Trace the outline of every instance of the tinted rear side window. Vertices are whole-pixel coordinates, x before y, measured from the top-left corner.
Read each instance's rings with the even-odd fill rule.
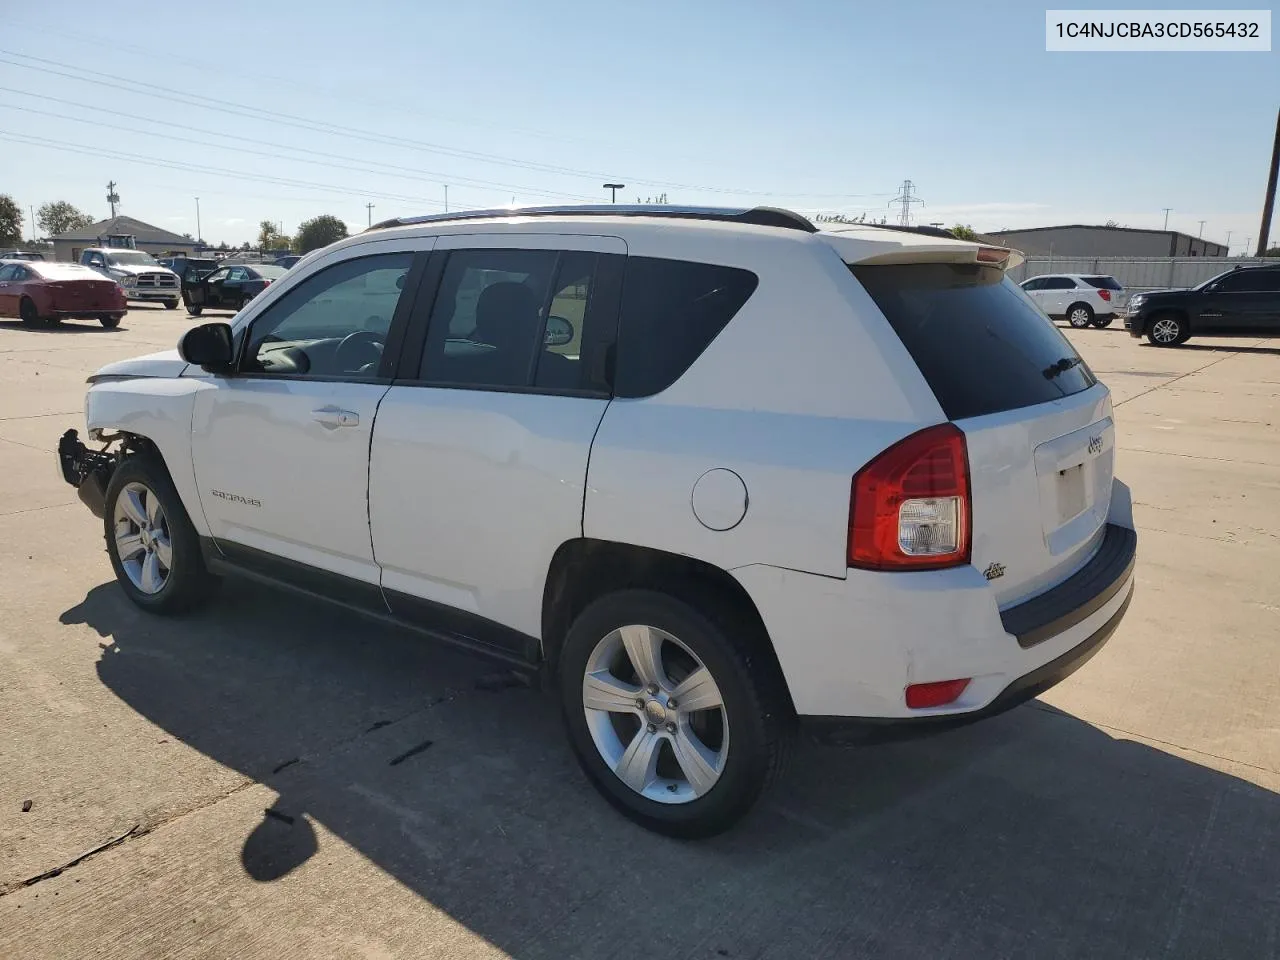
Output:
[[[666,259],[631,257],[628,261],[622,296],[615,379],[615,395],[622,397],[645,397],[666,389],[684,373],[747,301],[758,285],[758,278],[750,271],[718,265]]]
[[[909,351],[949,419],[958,420],[1052,401],[1090,388],[1097,380],[1065,337],[1000,269],[969,264],[915,264],[911,265],[851,267]]]
[[[1086,276],[1081,278],[1091,286],[1098,289],[1117,290],[1121,290],[1124,288],[1113,277],[1107,276]]]

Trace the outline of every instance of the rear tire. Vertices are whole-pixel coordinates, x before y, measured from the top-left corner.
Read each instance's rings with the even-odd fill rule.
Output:
[[[175,300],[168,300],[164,302],[165,310],[176,310],[179,304],[179,301]]]
[[[1148,340],[1152,345],[1160,347],[1170,347],[1184,344],[1191,334],[1190,328],[1185,318],[1178,314],[1166,313],[1155,316],[1147,327],[1146,334]]]
[[[107,329],[116,329],[119,325],[121,320],[120,316],[103,315],[98,317],[100,324]]]
[[[1070,326],[1075,329],[1086,329],[1094,323],[1094,311],[1087,303],[1073,303],[1066,311],[1066,317]]]
[[[20,302],[19,313],[20,318],[23,324],[32,327],[38,327],[43,325],[34,301],[24,297]]]
[[[107,488],[104,527],[107,549],[115,575],[126,595],[139,607],[154,613],[173,614],[191,610],[207,599],[218,582],[206,569],[196,532],[162,461],[154,453],[141,453],[128,457],[115,471]]]
[[[1109,327],[1112,323],[1115,317],[1114,316],[1099,317],[1095,317],[1092,323],[1094,327],[1099,329]]]
[[[202,312],[202,306],[193,306],[187,306],[187,311],[190,316],[199,317]]]
[[[754,654],[767,639],[744,618],[726,615],[723,608],[709,602],[699,610],[671,596],[647,590],[627,590],[605,595],[588,606],[575,620],[566,637],[559,659],[559,696],[570,742],[584,772],[609,803],[634,822],[661,834],[687,839],[709,837],[728,829],[748,813],[768,783],[780,776],[792,733],[790,704],[768,656]],[[647,662],[643,651],[655,651]]]

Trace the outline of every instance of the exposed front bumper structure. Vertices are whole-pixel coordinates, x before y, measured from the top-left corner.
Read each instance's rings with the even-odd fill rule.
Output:
[[[96,517],[105,517],[105,502],[107,485],[118,463],[118,456],[112,452],[90,450],[79,438],[76,429],[69,429],[60,438],[57,452],[59,467],[63,479],[77,489],[78,497]]]

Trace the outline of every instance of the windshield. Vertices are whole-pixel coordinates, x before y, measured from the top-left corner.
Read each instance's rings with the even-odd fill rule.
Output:
[[[1236,271],[1232,270],[1216,275],[1204,281],[1192,288],[1194,291],[1202,291],[1222,278]]]
[[[264,279],[269,279],[273,280],[284,276],[288,272],[285,268],[273,265],[255,265],[250,269]]]
[[[141,251],[126,251],[107,254],[108,265],[115,266],[127,265],[132,266],[159,266],[158,262],[150,255]]]

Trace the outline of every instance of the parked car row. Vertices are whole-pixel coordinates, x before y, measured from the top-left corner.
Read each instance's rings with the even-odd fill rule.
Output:
[[[1031,277],[1021,282],[1022,289],[1051,319],[1064,320],[1074,328],[1105,327],[1121,316],[1127,331],[1135,338],[1146,337],[1153,345],[1165,347],[1182,345],[1194,334],[1217,336],[1257,336],[1280,335],[1280,265],[1241,266],[1209,279],[1191,289],[1129,293],[1113,277],[1101,275],[1056,274]]]

